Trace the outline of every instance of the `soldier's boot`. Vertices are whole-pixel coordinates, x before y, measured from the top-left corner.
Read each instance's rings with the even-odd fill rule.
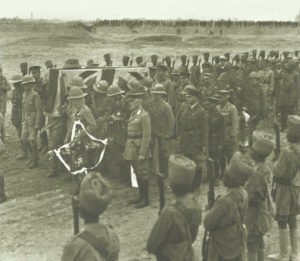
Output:
[[[39,159],[37,145],[36,141],[30,141],[30,143],[32,154],[32,161],[29,166],[30,169],[33,169],[38,167],[39,165],[38,163]]]
[[[134,208],[140,209],[138,208],[143,208],[149,205],[149,181],[147,180],[141,180],[141,190],[142,200],[134,206],[136,207]]]
[[[129,200],[129,204],[135,204],[139,203],[142,199],[142,181],[141,183],[140,179],[137,178],[138,188],[138,195],[135,197]]]
[[[297,229],[292,229],[291,231],[290,229],[290,234],[291,250],[291,261],[298,261],[300,260],[300,256],[298,250],[299,239],[298,238]]]
[[[289,261],[288,250],[288,245],[289,231],[286,229],[280,229],[279,232],[279,241],[280,253],[275,254],[267,256],[269,260],[278,261]]]
[[[4,177],[3,175],[0,175],[0,204],[6,201],[7,199],[5,192],[5,188]]]
[[[265,259],[265,249],[263,248],[259,249],[258,248],[257,257],[257,261],[264,261]]]
[[[247,257],[247,261],[258,261],[257,254],[257,250],[252,250],[248,249]]]
[[[25,141],[20,141],[21,145],[22,154],[16,156],[16,159],[19,160],[23,160],[28,159],[28,146]]]

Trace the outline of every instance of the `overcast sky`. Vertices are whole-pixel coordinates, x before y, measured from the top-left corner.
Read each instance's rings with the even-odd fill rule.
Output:
[[[0,17],[7,17],[11,18],[15,17],[26,18],[30,18],[31,11],[34,18],[54,19],[54,18],[71,20],[76,19],[91,20],[98,19],[147,18],[152,19],[175,19],[179,18],[186,19],[190,18],[201,19],[222,19],[257,20],[294,20],[300,9],[300,0],[46,0],[1,0]]]

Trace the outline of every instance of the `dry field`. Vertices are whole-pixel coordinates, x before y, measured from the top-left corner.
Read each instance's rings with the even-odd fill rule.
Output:
[[[34,26],[30,27],[0,26],[0,60],[4,74],[9,78],[14,74],[19,72],[19,63],[25,61],[30,63],[43,65],[46,59],[52,59],[58,66],[62,66],[66,58],[77,57],[83,66],[91,58],[103,65],[103,54],[107,52],[112,53],[114,65],[120,65],[122,55],[128,54],[134,56],[143,55],[148,59],[151,54],[179,56],[184,53],[190,55],[210,51],[212,55],[227,52],[237,53],[253,49],[271,49],[288,50],[299,49],[300,37],[296,30],[286,34],[278,34],[266,35],[261,33],[256,35],[246,34],[226,34],[225,30],[223,36],[210,36],[206,33],[188,33],[180,35],[175,35],[175,29],[153,30],[143,30],[137,29],[134,33],[125,28],[98,28],[97,32],[93,34],[80,30],[57,24],[50,26]],[[24,162],[16,162],[15,157],[19,151],[19,146],[16,133],[9,121],[10,111],[7,116],[7,123],[6,127],[8,151],[0,160],[0,170],[5,176],[8,202],[0,205],[0,260],[19,260],[23,261],[46,260],[53,261],[60,260],[63,245],[72,235],[72,213],[70,204],[74,183],[64,180],[62,175],[55,179],[46,179],[47,161],[42,157],[40,169],[31,171],[27,169]],[[120,260],[155,260],[145,252],[145,243],[152,225],[157,218],[158,208],[158,195],[154,180],[151,189],[151,206],[141,210],[136,210],[127,204],[126,198],[132,194],[132,189],[116,180],[112,180],[111,184],[115,192],[115,196],[108,210],[103,216],[102,221],[113,225],[119,235],[121,242]],[[277,248],[276,233],[273,229],[267,237],[267,253]],[[202,185],[200,200],[203,208],[206,204],[206,185]],[[196,248],[200,249],[203,231],[201,226],[198,240],[194,243]],[[168,203],[172,200],[170,192],[167,191]],[[224,189],[218,187],[218,193],[224,193]]]

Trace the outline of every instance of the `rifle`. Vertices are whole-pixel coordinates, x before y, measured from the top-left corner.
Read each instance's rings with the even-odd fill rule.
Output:
[[[274,155],[273,162],[274,162],[278,159],[280,152],[280,127],[278,122],[276,121],[274,121],[275,140],[276,143],[274,151]],[[273,177],[272,181],[271,196],[273,200],[274,201],[275,201],[276,193],[276,184]]]
[[[208,204],[208,209],[210,209],[213,207],[215,199],[214,182],[215,184],[215,174],[214,161],[212,158],[208,158],[208,173],[209,191],[207,192]],[[208,256],[209,238],[209,234],[208,230],[205,229],[204,235],[202,243],[202,259],[203,261],[207,261],[208,260]]]
[[[159,151],[159,146],[158,137],[154,137],[153,142],[153,161],[154,173],[156,178],[159,194],[159,215],[164,206],[165,206],[165,202],[164,183],[164,177],[162,173],[160,173]]]
[[[74,194],[72,198],[72,203],[73,221],[73,227],[74,235],[76,235],[80,232],[79,221],[79,201],[80,183],[80,179],[79,181],[76,188],[75,189]]]

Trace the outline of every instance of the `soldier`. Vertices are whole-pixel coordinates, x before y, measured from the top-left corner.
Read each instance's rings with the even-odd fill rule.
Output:
[[[252,136],[253,132],[257,127],[260,121],[263,120],[266,113],[267,106],[266,105],[266,95],[264,90],[259,81],[259,77],[257,72],[252,72],[249,76],[249,81],[247,85],[243,87],[241,94],[242,102],[242,106],[247,112],[250,116],[248,123],[249,130],[248,137],[250,144],[252,144]]]
[[[20,63],[20,70],[23,76],[27,75],[28,73],[28,63],[26,62],[22,62],[24,63]]]
[[[286,129],[287,125],[287,121],[288,115],[293,114],[295,107],[295,103],[296,89],[294,79],[294,75],[292,71],[292,65],[288,64],[286,69],[283,73],[282,79],[279,84],[280,84],[278,98],[278,107],[280,115],[281,129],[282,131]]]
[[[219,90],[218,94],[222,95],[220,97],[220,103],[217,107],[218,111],[223,115],[225,122],[225,134],[224,149],[223,156],[221,159],[221,172],[224,173],[225,168],[226,164],[226,160],[228,163],[230,160],[237,148],[238,131],[239,125],[239,120],[238,113],[236,108],[233,104],[229,102],[230,92],[227,90]]]
[[[147,250],[156,256],[156,261],[187,260],[194,260],[194,255],[192,245],[196,240],[202,215],[200,204],[196,201],[191,192],[195,175],[195,171],[196,167],[194,162],[187,158],[178,154],[170,156],[169,163],[170,186],[175,198],[175,203],[164,208],[154,226],[153,227],[147,242]]]
[[[261,69],[258,73],[258,75],[264,91],[266,95],[267,98],[268,96],[267,104],[267,108],[271,107],[273,102],[272,95],[272,93],[274,89],[274,73],[268,66],[268,61],[264,59],[260,60]]]
[[[203,76],[201,84],[200,89],[204,103],[206,101],[207,97],[211,97],[215,95],[216,91],[217,90],[215,85],[214,84],[212,79],[212,75],[209,73],[203,73]]]
[[[214,58],[213,56],[212,65],[212,72],[215,79],[216,77],[220,61],[219,58],[219,56],[215,56]]]
[[[23,142],[21,138],[22,128],[22,99],[24,91],[24,86],[23,88],[22,81],[23,77],[20,75],[14,75],[11,80],[11,84],[12,83],[14,88],[12,92],[12,95],[11,100],[12,104],[11,121],[15,128],[16,128],[18,137],[20,139],[22,154],[19,155],[15,158],[19,160],[27,159],[28,155],[28,148],[29,146]]]
[[[45,111],[45,107],[47,100],[47,92],[46,87],[41,76],[41,70],[40,72],[41,67],[37,65],[32,65],[34,66],[29,67],[29,71],[34,79],[35,80],[35,84],[34,89],[39,95],[41,100],[42,108],[43,113]],[[48,139],[47,134],[46,132],[42,132],[41,134],[40,132],[40,140],[41,144],[39,149],[41,153],[45,154],[48,150]],[[40,128],[44,127],[46,119],[45,120],[45,115],[42,115],[41,124]]]
[[[207,113],[200,104],[199,99],[199,91],[195,87],[191,85],[187,85],[183,90],[186,101],[186,105],[183,107],[182,111],[178,120],[179,128],[180,145],[181,151],[185,156],[191,159],[196,163],[197,167],[194,184],[194,190],[198,189],[200,185],[201,181],[201,176],[206,177],[207,169],[206,164],[207,134]]]
[[[216,106],[220,99],[217,96],[213,97],[207,97],[207,102],[206,107],[208,114],[208,155],[214,160],[215,166],[215,176],[214,178],[216,186],[221,176],[220,169],[220,162],[221,154],[223,150],[224,141],[225,137],[225,123],[223,115],[218,111]]]
[[[123,155],[126,137],[126,117],[122,103],[122,96],[125,92],[120,89],[118,85],[112,84],[107,91],[107,103],[109,107],[109,113],[104,124],[106,129],[104,137],[109,139],[109,143],[102,162],[102,165],[105,169],[110,177],[116,177],[121,178],[121,174],[125,174],[124,169]]]
[[[79,199],[79,212],[84,221],[85,229],[77,235],[69,242],[64,247],[61,261],[75,261],[96,260],[94,261],[107,260],[116,261],[118,259],[120,248],[120,243],[117,235],[111,226],[106,225],[99,223],[99,216],[103,214],[107,208],[112,197],[112,193],[110,187],[100,174],[97,172],[91,171],[83,179],[80,186]]]
[[[251,72],[257,72],[258,70],[257,61],[254,57],[250,56],[247,59],[245,70],[245,75],[243,75],[247,78]]]
[[[3,142],[5,142],[5,116],[7,108],[7,94],[11,89],[11,88],[6,78],[3,74],[3,71],[0,65],[0,113],[2,113],[4,119],[2,127],[0,130],[0,134],[1,134],[3,138]]]
[[[176,100],[176,96],[173,83],[167,73],[167,67],[162,63],[158,63],[157,65],[157,69],[155,77],[155,83],[159,83],[163,85],[167,94],[168,102],[171,106],[174,111]]]
[[[208,249],[208,260],[225,261],[225,260],[238,261],[245,260],[246,244],[246,233],[244,225],[244,219],[248,206],[248,199],[247,192],[242,187],[246,181],[253,172],[253,169],[243,163],[238,161],[235,161],[230,163],[225,172],[223,180],[224,186],[228,188],[226,196],[218,197],[212,208],[206,215],[204,219],[204,227],[210,232],[210,239]]]
[[[22,128],[21,139],[24,144],[30,144],[31,156],[31,162],[29,166],[30,169],[37,168],[39,159],[38,155],[37,144],[36,140],[38,131],[41,125],[42,111],[41,100],[39,94],[33,90],[35,83],[35,79],[31,76],[24,76],[22,83],[24,90],[22,101]]]
[[[151,55],[150,59],[151,57],[151,61],[152,65],[154,68],[157,64],[158,60],[158,56],[155,54],[153,55]]]
[[[280,253],[278,254],[268,256],[268,259],[282,261],[292,260],[294,261],[299,260],[300,256],[298,250],[297,216],[299,212],[299,193],[300,167],[299,163],[300,153],[300,117],[298,116],[292,115],[288,117],[287,138],[289,145],[280,152],[279,159],[275,163],[273,168],[274,180],[276,184],[276,193],[275,197],[276,209],[276,216],[275,218],[278,224],[279,230],[279,245]],[[290,236],[291,250],[291,254],[289,257],[288,250],[289,238]],[[287,227],[287,226],[289,226],[289,231]]]
[[[148,196],[149,192],[150,158],[151,124],[149,115],[142,106],[143,98],[145,94],[145,90],[141,84],[127,93],[128,102],[131,113],[130,117],[128,121],[127,134],[127,139],[125,144],[124,159],[129,161],[134,170],[137,177],[138,186],[139,190],[139,196],[129,201],[130,204],[136,204],[135,207],[140,209],[149,205],[149,200]]]
[[[198,55],[193,55],[192,60],[193,65],[192,66],[190,69],[191,79],[192,84],[196,87],[198,88],[200,83],[200,68],[198,62]]]
[[[280,90],[280,84],[284,74],[283,71],[284,73],[283,67],[280,61],[276,61],[278,62],[275,62],[275,67],[273,71],[274,73],[274,88],[273,93],[274,101],[275,115],[277,116],[279,112],[278,102]]]
[[[253,49],[251,52],[251,56],[256,60],[257,60],[257,49]]]
[[[146,62],[143,61],[143,57],[142,56],[138,56],[137,58],[136,56],[136,60],[137,66],[142,67],[146,67]]]
[[[106,98],[107,91],[109,86],[107,81],[103,80],[99,80],[101,81],[97,81],[93,86],[92,92],[90,94],[91,104],[90,106],[94,115],[95,118],[98,119],[104,117],[107,111],[107,96]]]
[[[126,67],[130,64],[129,63],[130,57],[128,56],[123,56],[122,61],[122,65]]]
[[[219,59],[220,62],[217,68],[216,67],[216,71],[215,78],[218,78],[222,73],[227,72],[226,65],[227,58],[224,56],[220,56]]]
[[[159,161],[160,172],[166,177],[168,174],[167,172],[168,168],[167,164],[170,153],[170,139],[173,135],[175,122],[171,106],[163,100],[163,96],[167,96],[167,95],[162,84],[156,84],[151,92],[153,96],[153,100],[151,108],[149,112],[151,120],[151,128],[153,147],[153,155],[156,153],[158,157]]]
[[[189,72],[187,60],[187,56],[186,55],[182,55],[180,58],[181,60],[181,64],[178,69],[180,69],[178,70],[182,73],[187,73]]]
[[[170,56],[166,56],[164,60],[166,64],[167,68],[167,72],[169,73],[169,77],[170,76],[174,68],[175,62],[174,60],[173,63],[173,67],[171,64],[171,58]]]
[[[247,239],[248,257],[248,261],[265,261],[264,242],[264,235],[270,230],[271,226],[272,218],[269,207],[268,207],[271,201],[268,189],[268,179],[271,175],[271,171],[267,166],[265,162],[266,159],[273,150],[274,145],[271,141],[265,138],[258,138],[252,145],[251,157],[255,162],[255,170],[245,185],[245,189],[248,194],[248,205],[249,205],[245,219],[245,223],[247,228]]]
[[[105,61],[105,66],[109,66],[107,67],[112,66],[112,64],[111,55],[109,53],[105,53],[107,54],[103,54],[105,55],[103,56]]]
[[[65,144],[69,142],[71,137],[72,128],[74,123],[74,121],[79,119],[85,127],[88,132],[91,133],[96,129],[96,121],[90,108],[85,104],[85,100],[84,97],[88,94],[83,92],[82,88],[79,87],[75,85],[72,85],[70,91],[69,90],[68,100],[69,102],[67,110],[67,117],[68,115],[67,124],[67,133],[64,142]]]
[[[95,61],[93,59],[89,59],[87,62],[87,64],[86,68],[96,68],[100,65],[98,64],[93,62]]]

